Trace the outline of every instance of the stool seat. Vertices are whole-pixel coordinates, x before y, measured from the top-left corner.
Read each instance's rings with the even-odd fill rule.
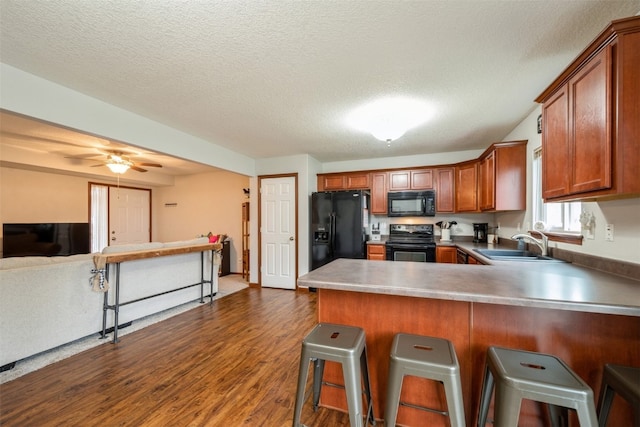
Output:
[[[602,384],[600,391],[598,410],[600,427],[606,426],[608,417],[615,392],[617,393],[631,404],[634,415],[634,424],[640,426],[640,368],[609,364],[604,365]]]
[[[368,405],[366,416],[367,424],[370,420],[375,426],[368,368],[367,364],[365,332],[362,328],[326,323],[320,323],[302,340],[302,347],[293,423],[293,427],[299,427],[301,414],[303,405],[306,400],[305,391],[308,374],[309,362],[314,361],[313,388],[313,401],[314,411],[318,407],[322,384],[337,386],[334,384],[322,383],[325,361],[341,363],[343,372],[348,407],[351,426],[362,427],[364,412],[362,398],[363,392],[367,399]]]
[[[464,410],[459,365],[453,344],[445,339],[400,333],[395,335],[390,354],[390,366],[385,413],[385,426],[395,426],[397,418],[398,406],[402,405],[410,407],[448,415],[452,426],[461,427],[465,426]],[[411,404],[400,402],[400,398],[403,379],[406,375],[419,377],[442,382],[444,387],[448,411],[442,411]]]
[[[485,427],[487,415],[495,381],[496,392],[495,405],[495,427],[517,426],[522,398],[549,404],[553,426],[567,425],[566,413],[563,417],[558,407],[576,409],[581,426],[597,427],[597,421],[593,393],[590,387],[560,359],[551,355],[527,351],[492,347],[488,348],[478,422],[478,426]]]

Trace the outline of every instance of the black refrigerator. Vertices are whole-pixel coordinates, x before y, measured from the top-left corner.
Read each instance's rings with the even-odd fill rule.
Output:
[[[366,229],[368,225],[368,206],[369,194],[365,191],[314,192],[311,197],[311,271],[339,258],[347,258],[362,259],[366,258]]]

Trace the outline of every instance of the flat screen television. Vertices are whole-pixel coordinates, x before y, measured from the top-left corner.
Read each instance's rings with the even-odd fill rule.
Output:
[[[89,223],[42,223],[20,224],[5,224],[3,226],[3,257],[40,256],[63,256],[90,253],[90,232]]]

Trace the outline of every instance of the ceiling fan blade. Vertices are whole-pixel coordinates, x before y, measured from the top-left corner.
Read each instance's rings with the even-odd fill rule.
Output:
[[[161,164],[155,163],[139,162],[134,163],[138,166],[155,167],[157,167],[162,168],[163,166]]]
[[[97,167],[106,166],[106,164],[104,163],[100,163],[98,164],[92,165],[89,167]]]
[[[130,166],[130,168],[136,171],[141,172],[147,172],[147,170],[134,165],[135,166]]]
[[[103,155],[101,154],[97,153],[99,154],[85,154],[70,156],[66,156],[64,157],[70,159],[87,160],[94,160],[91,158],[95,157],[99,157]]]

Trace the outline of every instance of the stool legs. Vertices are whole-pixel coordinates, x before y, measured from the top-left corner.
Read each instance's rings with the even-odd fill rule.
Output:
[[[481,395],[479,414],[478,422],[477,427],[485,427],[488,412],[494,387],[494,380],[488,365],[485,365],[483,384]]]
[[[384,415],[386,427],[395,427],[396,423],[398,408],[400,400],[400,396],[404,375],[393,357],[390,361],[390,367],[386,400],[386,405]]]
[[[367,354],[366,345],[361,355],[361,360],[360,364],[362,371],[364,386],[365,387],[364,391],[368,404],[366,421],[372,423],[372,425],[376,425],[375,419],[373,413],[373,406],[371,389],[369,372],[368,367]]]
[[[304,398],[309,367],[309,359],[303,346],[301,353],[301,357],[299,369],[298,380],[295,404],[294,410],[293,427],[299,427],[301,414],[303,405],[306,398]]]
[[[315,413],[318,409],[320,396],[322,384],[322,380],[324,371],[325,361],[322,359],[315,359],[314,363],[313,390],[313,408]]]
[[[342,366],[344,378],[347,403],[349,410],[350,426],[362,426],[363,409],[362,408],[362,391],[361,386],[362,382],[360,369],[358,369],[354,360],[352,359],[343,362]]]
[[[447,402],[450,421],[450,426],[465,426],[465,419],[464,408],[462,404],[462,388],[459,374],[451,377],[451,381],[444,381],[445,394]]]

